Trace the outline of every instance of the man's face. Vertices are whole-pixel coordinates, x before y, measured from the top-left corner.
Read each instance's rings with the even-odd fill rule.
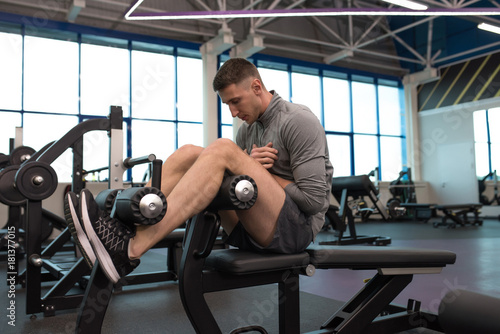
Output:
[[[260,87],[255,87],[255,79],[249,78],[237,84],[232,84],[218,91],[218,93],[223,103],[228,104],[232,117],[237,117],[249,124],[251,124],[256,121],[261,114],[261,101],[259,97]]]

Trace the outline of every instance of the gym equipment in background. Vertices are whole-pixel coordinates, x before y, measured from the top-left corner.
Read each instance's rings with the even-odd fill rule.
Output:
[[[337,240],[320,242],[321,245],[334,245],[361,244],[365,243],[379,245],[386,245],[391,243],[390,237],[385,237],[374,235],[357,235],[352,206],[354,201],[354,205],[358,205],[360,200],[364,201],[363,197],[367,196],[373,204],[373,208],[368,212],[373,213],[379,213],[385,221],[390,218],[385,208],[378,198],[378,191],[368,175],[358,175],[360,176],[342,177],[337,177],[332,179],[332,194],[340,205],[339,207],[331,205],[327,211],[326,216],[337,235]],[[343,236],[347,228],[349,229],[350,236]]]
[[[484,177],[482,179],[478,180],[479,196],[479,202],[484,205],[491,205],[495,203],[496,201],[497,205],[500,205],[500,197],[498,193],[498,181],[497,172],[495,169],[494,171],[488,174]],[[493,186],[494,194],[492,199],[490,200],[484,193],[486,189],[486,180],[491,177],[493,181]]]

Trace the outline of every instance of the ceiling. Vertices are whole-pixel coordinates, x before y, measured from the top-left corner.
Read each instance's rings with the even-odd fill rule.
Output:
[[[189,0],[182,1],[166,0],[144,0],[132,14],[148,13],[152,15],[169,12],[181,12],[186,15],[198,12],[216,11],[225,15],[233,11],[262,10],[279,12],[298,11],[304,14],[297,17],[275,17],[157,20],[126,20],[125,13],[136,0],[0,0],[0,12],[22,15],[22,22],[32,22],[40,24],[47,20],[64,22],[116,31],[121,31],[203,44],[218,35],[221,28],[230,29],[235,43],[240,44],[250,36],[262,36],[264,48],[259,53],[400,77],[406,74],[417,72],[429,67],[438,68],[500,50],[500,35],[476,29],[479,22],[487,22],[500,26],[500,15],[457,15],[480,8],[488,8],[500,14],[500,3],[495,0],[414,0],[442,12],[441,16],[416,15],[401,15],[402,8],[379,0]],[[306,11],[315,9],[328,10],[332,13],[324,16],[309,15]],[[364,15],[352,15],[353,12],[362,10]],[[381,15],[379,10],[385,10],[387,15]],[[351,15],[345,13],[350,9]]]

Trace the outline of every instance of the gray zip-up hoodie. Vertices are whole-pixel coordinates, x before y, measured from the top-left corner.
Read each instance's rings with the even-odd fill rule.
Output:
[[[272,91],[273,97],[264,113],[252,124],[243,123],[237,132],[236,143],[250,154],[253,144],[261,147],[272,141],[273,147],[278,150],[278,159],[268,171],[282,178],[295,182],[285,186],[285,191],[295,202],[304,213],[311,216],[311,225],[314,237],[320,231],[324,224],[326,211],[329,205],[329,199],[333,173],[333,169],[329,156],[325,133],[324,129],[315,115],[306,106],[285,101],[276,92]]]

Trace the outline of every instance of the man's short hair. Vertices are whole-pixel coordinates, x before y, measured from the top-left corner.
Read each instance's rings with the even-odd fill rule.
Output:
[[[262,82],[260,75],[255,65],[243,58],[231,58],[224,63],[220,68],[215,76],[213,80],[213,88],[215,92],[216,92],[232,84],[237,84],[250,77],[257,78]]]

